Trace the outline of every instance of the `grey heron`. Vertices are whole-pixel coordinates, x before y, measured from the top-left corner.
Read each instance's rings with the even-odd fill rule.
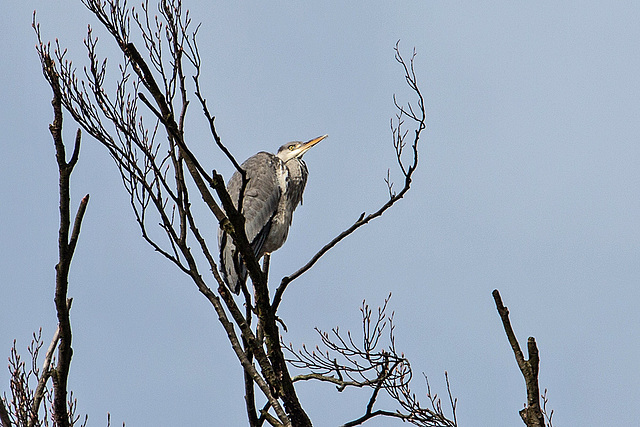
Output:
[[[306,142],[294,141],[281,146],[276,155],[265,152],[259,152],[245,161],[240,167],[246,172],[248,180],[242,199],[241,211],[245,218],[245,231],[249,242],[257,259],[280,248],[286,240],[294,211],[301,202],[308,175],[308,169],[302,157],[308,150],[328,136],[324,135]],[[238,295],[247,278],[247,269],[231,237],[220,228],[218,235],[220,250],[220,260],[223,277],[229,289]],[[237,209],[242,183],[241,175],[237,170],[228,182],[227,189]]]

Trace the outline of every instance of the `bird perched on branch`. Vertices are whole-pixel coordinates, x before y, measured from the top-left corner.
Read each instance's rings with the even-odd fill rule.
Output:
[[[280,248],[286,240],[294,211],[301,202],[308,175],[308,169],[302,157],[309,149],[329,135],[324,135],[306,142],[290,142],[280,147],[276,155],[265,152],[259,152],[245,161],[241,166],[248,180],[244,191],[241,195],[242,177],[237,170],[229,181],[227,189],[237,210],[239,199],[242,204],[241,212],[245,218],[245,231],[249,242],[257,259]],[[247,270],[241,256],[230,235],[220,228],[219,232],[220,260],[224,280],[229,288],[238,295],[247,278]]]

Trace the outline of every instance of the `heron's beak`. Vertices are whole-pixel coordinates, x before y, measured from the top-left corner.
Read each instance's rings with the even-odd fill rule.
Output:
[[[327,133],[325,135],[315,138],[303,144],[301,148],[301,154],[305,153],[305,152],[318,143],[324,139],[328,137]]]

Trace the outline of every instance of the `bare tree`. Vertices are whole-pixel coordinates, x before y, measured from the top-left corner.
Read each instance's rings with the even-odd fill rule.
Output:
[[[424,101],[417,84],[412,58],[405,61],[396,45],[396,59],[403,69],[406,81],[417,97],[417,105],[397,106],[398,114],[392,125],[392,134],[399,167],[404,177],[404,186],[396,193],[388,180],[389,199],[371,214],[363,214],[349,227],[317,252],[310,261],[292,274],[282,279],[272,298],[267,285],[268,278],[253,254],[244,231],[244,218],[233,206],[221,175],[202,164],[191,150],[185,136],[185,122],[192,92],[199,104],[209,125],[213,142],[238,170],[242,170],[216,131],[214,118],[200,89],[201,61],[197,43],[198,27],[193,27],[188,11],[184,11],[180,0],[164,0],[159,2],[157,18],[152,18],[149,3],[143,2],[141,12],[118,1],[83,0],[83,4],[92,12],[123,53],[123,60],[117,69],[115,93],[108,93],[105,82],[111,69],[97,54],[97,39],[89,28],[85,43],[90,62],[80,73],[67,57],[64,49],[43,42],[37,25],[38,51],[43,63],[54,63],[60,79],[62,104],[78,124],[109,151],[119,170],[143,237],[150,245],[187,275],[211,304],[245,373],[246,405],[250,424],[256,426],[264,424],[306,426],[312,423],[300,404],[281,344],[277,311],[287,287],[309,269],[330,249],[361,226],[380,216],[407,193],[418,162],[418,143],[425,126]],[[211,224],[212,217],[197,218],[192,209],[192,193],[202,199],[217,222],[232,237],[244,260],[253,283],[254,295],[244,294],[241,301],[235,300],[223,283],[213,255],[215,250],[199,230],[201,222]],[[397,388],[398,397],[404,394],[407,381],[406,363],[388,358],[388,372],[378,382],[387,389]],[[414,125],[408,163],[403,157],[409,131],[402,128],[406,119]],[[256,405],[255,386],[267,401],[260,411]],[[200,265],[202,259],[211,274],[205,273]]]
[[[444,414],[441,401],[426,382],[428,406],[423,406],[409,386],[414,373],[408,360],[395,347],[393,314],[387,315],[388,298],[376,313],[364,302],[362,308],[362,341],[335,328],[330,333],[318,331],[322,345],[309,352],[304,344],[300,350],[283,343],[279,329],[285,325],[276,313],[288,287],[318,262],[334,246],[396,204],[411,189],[412,177],[418,166],[418,145],[426,123],[424,99],[418,86],[414,65],[415,50],[407,61],[396,44],[395,57],[416,100],[406,104],[393,100],[398,113],[391,121],[391,134],[397,165],[403,177],[402,187],[396,192],[387,173],[388,198],[369,214],[365,213],[315,253],[310,260],[293,273],[281,279],[271,297],[268,285],[268,255],[261,268],[246,236],[243,216],[233,205],[222,176],[195,155],[184,133],[190,102],[196,100],[210,129],[212,143],[247,181],[247,177],[216,130],[215,119],[200,88],[202,65],[197,42],[198,25],[194,28],[188,11],[183,10],[181,0],[159,0],[157,16],[145,0],[139,11],[118,0],[82,0],[124,55],[118,67],[111,67],[97,53],[98,40],[89,27],[85,44],[90,62],[79,71],[56,40],[55,46],[44,42],[34,14],[33,24],[38,42],[37,49],[45,77],[54,91],[54,123],[51,127],[60,171],[60,261],[56,268],[56,305],[59,326],[40,371],[35,365],[42,342],[37,334],[29,350],[34,364],[28,372],[14,348],[12,373],[20,387],[12,387],[12,400],[5,398],[0,407],[2,425],[47,425],[47,403],[43,405],[45,416],[42,422],[38,416],[43,397],[50,397],[53,426],[71,426],[78,421],[72,396],[67,396],[67,377],[72,354],[69,315],[71,300],[67,298],[68,274],[88,196],[83,199],[70,234],[68,179],[78,159],[80,136],[79,130],[71,159],[67,162],[61,132],[63,107],[80,127],[108,150],[119,171],[142,237],[151,247],[187,275],[211,305],[244,372],[246,411],[250,426],[311,426],[311,422],[298,397],[295,385],[302,380],[334,383],[339,392],[351,387],[369,391],[369,401],[360,415],[343,425],[357,426],[375,417],[388,417],[422,426],[457,426],[456,401],[445,372],[450,416]],[[214,218],[233,240],[246,265],[253,287],[253,294],[246,289],[237,300],[226,287],[213,255],[217,248],[199,231],[202,223],[209,229]],[[380,392],[387,394],[395,406],[390,409],[378,409]],[[191,206],[200,197],[209,214],[197,216]],[[525,361],[536,376],[535,392],[537,396],[537,357]],[[58,349],[57,367],[52,367],[54,348]],[[52,378],[53,396],[47,390],[47,379]],[[30,375],[37,381],[33,392],[29,385]],[[115,91],[107,90],[113,78]],[[290,368],[302,371],[292,376]]]
[[[43,345],[41,338],[41,331],[33,335],[33,339],[28,349],[31,361],[28,370],[26,363],[22,361],[14,343],[9,361],[11,380],[10,388],[12,395],[10,399],[5,395],[0,400],[0,420],[3,427],[13,426],[30,427],[43,425],[48,426],[48,415],[50,411],[53,426],[63,427],[74,426],[80,418],[74,414],[76,405],[72,395],[67,392],[67,382],[73,350],[71,346],[72,334],[69,313],[72,302],[72,298],[67,298],[69,281],[69,270],[79,237],[81,225],[89,199],[88,194],[82,199],[72,224],[70,209],[70,177],[79,157],[81,132],[78,128],[71,157],[67,161],[66,148],[62,136],[62,123],[63,119],[62,96],[59,77],[50,56],[40,55],[43,72],[53,91],[52,103],[54,114],[54,121],[49,127],[54,143],[59,174],[59,215],[60,219],[58,239],[59,260],[55,267],[56,272],[54,301],[57,315],[58,325],[47,351],[41,369],[37,365],[39,353]],[[48,386],[49,378],[53,385],[51,392]],[[41,404],[45,415],[40,417]],[[53,357],[57,349],[57,360]]]

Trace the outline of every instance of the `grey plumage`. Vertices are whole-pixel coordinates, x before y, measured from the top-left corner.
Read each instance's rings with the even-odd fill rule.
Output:
[[[241,166],[246,172],[248,180],[242,199],[242,212],[245,217],[245,232],[257,259],[280,248],[285,242],[292,219],[293,212],[301,202],[308,175],[307,167],[302,159],[303,153],[328,136],[324,135],[306,142],[291,142],[281,146],[276,155],[265,152],[260,152],[246,160]],[[247,270],[231,237],[220,228],[219,232],[220,260],[223,277],[227,285],[234,293],[239,294],[242,285],[247,280]],[[236,171],[226,187],[237,209],[242,182],[241,174]]]

